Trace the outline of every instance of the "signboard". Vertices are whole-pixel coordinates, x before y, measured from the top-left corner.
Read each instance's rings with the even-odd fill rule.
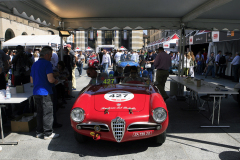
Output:
[[[127,40],[127,30],[124,30],[124,40]]]
[[[179,44],[179,40],[176,41],[176,46],[180,45]]]
[[[219,41],[225,41],[236,40],[240,39],[240,32],[234,31],[236,32],[232,31],[227,31],[229,32],[225,31],[221,31],[219,37]]]
[[[219,31],[212,31],[212,42],[219,42]]]
[[[170,48],[170,44],[168,43],[164,43],[163,46],[163,48]]]
[[[186,46],[189,45],[189,37],[185,37],[185,44]]]
[[[206,43],[206,34],[198,34],[200,35],[195,35],[193,38],[193,44],[201,44]]]
[[[90,40],[93,40],[93,31],[91,29],[90,34]]]
[[[206,39],[207,43],[212,42],[212,34],[213,33],[209,32],[207,33],[206,34]]]
[[[193,43],[193,36],[190,36],[189,39],[189,45],[192,45]]]

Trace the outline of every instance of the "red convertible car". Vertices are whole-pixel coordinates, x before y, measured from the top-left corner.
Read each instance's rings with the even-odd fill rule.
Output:
[[[99,66],[99,61],[97,60],[97,56],[95,55],[93,55],[89,57],[88,63],[88,67],[90,67],[97,68],[98,70]]]
[[[71,125],[74,130],[76,140],[81,143],[85,141],[87,137],[91,137],[96,140],[104,140],[118,142],[123,142],[136,140],[153,137],[155,138],[155,142],[159,144],[164,144],[166,137],[166,131],[169,121],[167,106],[157,88],[147,80],[146,82],[133,82],[129,83],[115,84],[115,80],[113,77],[103,80],[103,83],[87,87],[77,99],[70,113]]]

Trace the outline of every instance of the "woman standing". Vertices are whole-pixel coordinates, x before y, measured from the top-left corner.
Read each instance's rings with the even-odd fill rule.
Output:
[[[147,69],[149,76],[150,80],[153,81],[152,77],[153,71],[155,67],[154,66],[154,62],[155,56],[152,55],[152,50],[150,50],[149,49],[148,54],[145,59],[146,59],[146,64],[147,64],[150,66],[146,68],[146,65],[145,68]]]
[[[188,76],[190,67],[190,63],[191,59],[190,52],[189,53],[185,53],[184,58],[184,75],[187,76]]]

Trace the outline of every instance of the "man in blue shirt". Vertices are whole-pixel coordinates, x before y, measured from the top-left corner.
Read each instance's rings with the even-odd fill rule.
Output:
[[[33,83],[34,87],[33,90],[33,94],[35,101],[35,102],[37,109],[37,133],[36,137],[39,138],[43,136],[45,140],[55,138],[56,138],[60,135],[54,133],[52,128],[53,124],[53,105],[52,101],[51,94],[53,94],[52,87],[52,83],[56,84],[58,81],[54,78],[53,73],[51,61],[52,53],[52,48],[48,46],[44,47],[43,47],[40,53],[40,57],[38,61],[34,63],[31,69],[30,79],[31,83]]]

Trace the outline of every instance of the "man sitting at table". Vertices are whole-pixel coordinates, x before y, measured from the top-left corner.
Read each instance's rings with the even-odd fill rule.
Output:
[[[44,136],[45,141],[46,140],[54,138],[56,138],[60,135],[54,133],[52,128],[53,126],[53,106],[52,97],[51,95],[53,94],[52,87],[52,83],[56,84],[59,82],[54,78],[53,74],[52,65],[50,61],[52,56],[52,48],[48,46],[44,46],[46,47],[43,47],[40,53],[40,57],[38,61],[34,63],[31,70],[30,78],[31,84],[32,82],[34,86],[33,91],[33,95],[37,109],[37,131],[36,137],[39,138]]]

